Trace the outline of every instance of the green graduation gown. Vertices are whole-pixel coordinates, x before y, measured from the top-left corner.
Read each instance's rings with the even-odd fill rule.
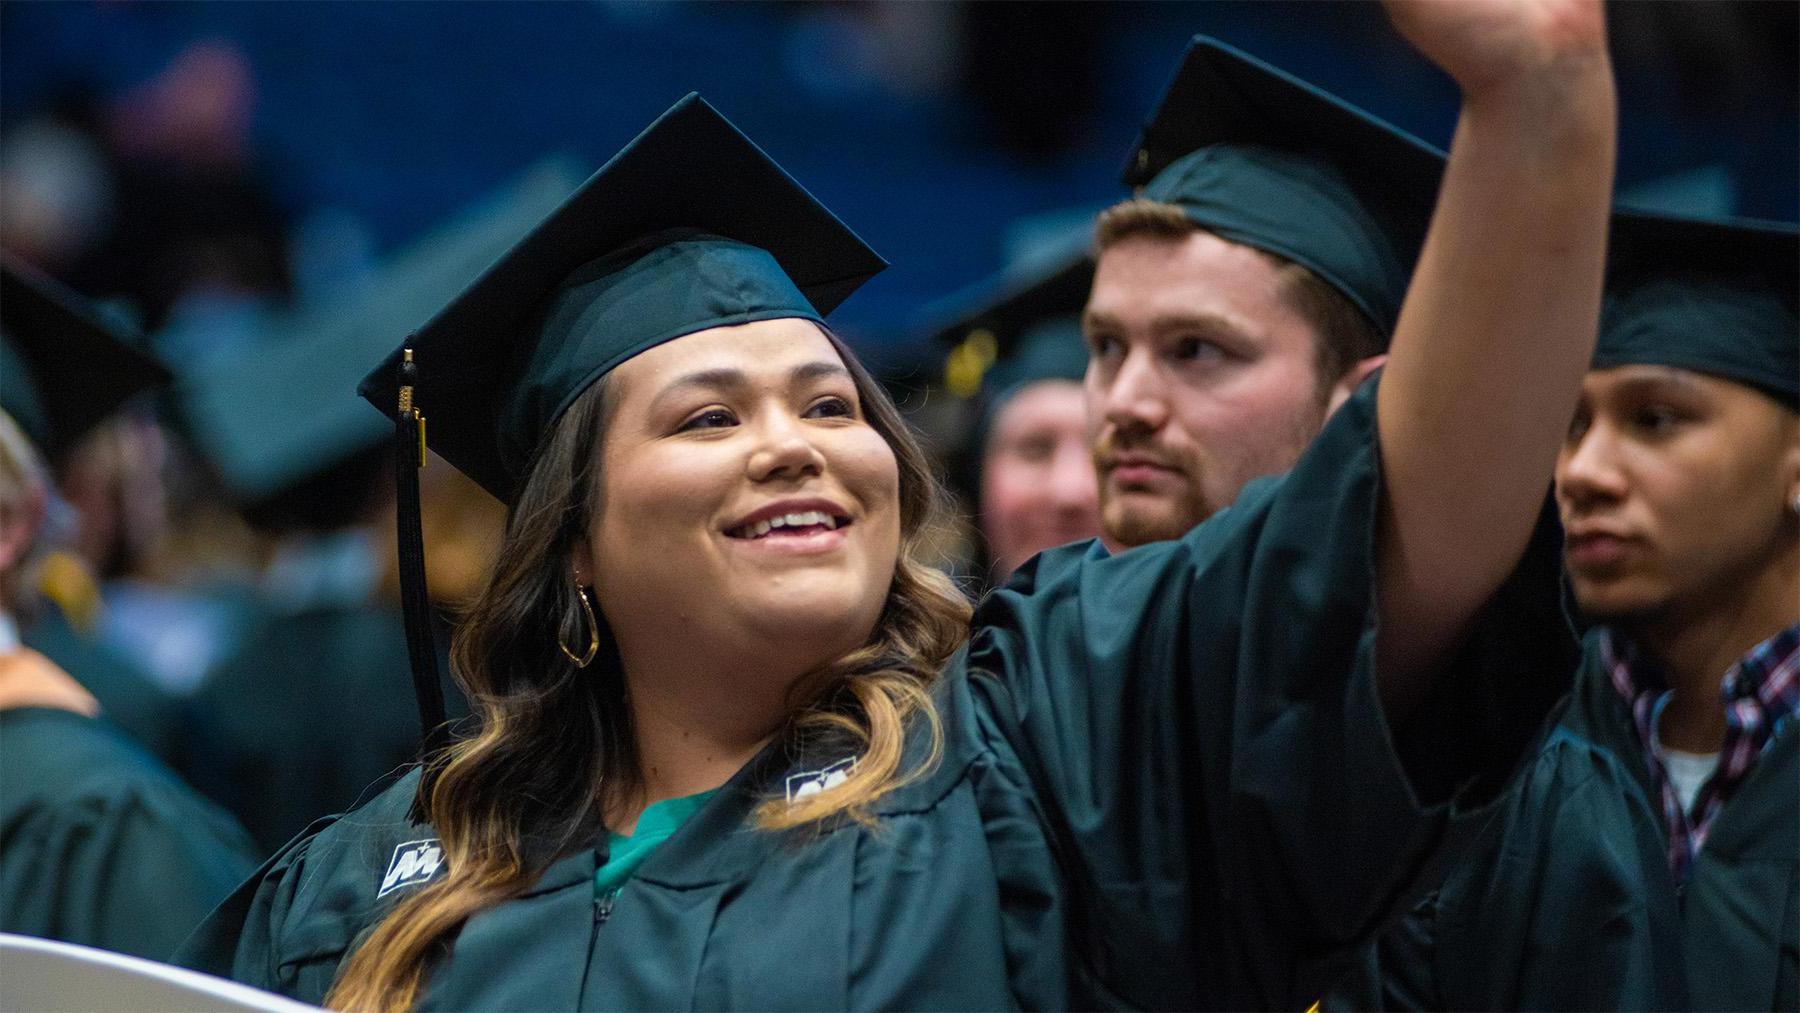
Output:
[[[471,918],[429,973],[420,1009],[1305,1007],[1341,970],[1339,958],[1373,936],[1446,840],[1471,822],[1530,744],[1562,687],[1542,673],[1572,671],[1574,643],[1559,620],[1555,529],[1546,527],[1441,683],[1457,690],[1439,703],[1464,751],[1407,762],[1384,723],[1373,679],[1373,554],[1378,476],[1370,392],[1347,404],[1293,474],[1248,489],[1237,505],[1183,538],[1110,557],[1095,544],[1042,555],[978,610],[970,643],[949,663],[934,691],[946,741],[932,773],[878,800],[874,827],[847,822],[780,835],[748,827],[757,800],[790,792],[846,759],[825,750],[795,756],[775,745],[745,768],[639,867],[602,921],[593,895],[598,843],[557,861],[525,895]],[[311,1002],[323,998],[346,951],[409,890],[444,871],[423,853],[434,831],[406,820],[412,776],[352,815],[319,823],[271,861],[188,942],[184,963]]]
[[[168,960],[182,940],[255,867],[255,851],[242,830],[224,813],[199,797],[144,751],[105,723],[61,710],[22,708],[0,712],[0,930],[88,945],[158,960]]]
[[[1800,1007],[1800,722],[1787,721],[1715,821],[1685,885],[1676,883],[1667,863],[1667,829],[1631,713],[1602,667],[1597,632],[1590,635],[1570,707],[1522,778],[1521,787],[1430,899],[1413,911],[1379,947],[1387,1004],[1399,1008],[1793,1010]]]
[[[101,708],[101,717],[119,728],[165,763],[178,766],[186,744],[185,723],[179,703],[157,685],[139,666],[97,638],[77,630],[53,602],[44,601],[41,611],[21,634],[21,641],[62,668],[95,697]]]

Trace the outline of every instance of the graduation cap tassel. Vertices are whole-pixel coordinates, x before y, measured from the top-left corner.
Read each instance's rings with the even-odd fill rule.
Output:
[[[448,743],[449,732],[438,668],[431,607],[427,588],[421,523],[419,473],[425,462],[425,420],[413,400],[419,376],[412,349],[406,348],[399,366],[399,400],[396,418],[395,459],[398,561],[404,623],[422,732],[421,759],[428,758]],[[422,795],[414,800],[411,815],[415,820],[422,818]]]

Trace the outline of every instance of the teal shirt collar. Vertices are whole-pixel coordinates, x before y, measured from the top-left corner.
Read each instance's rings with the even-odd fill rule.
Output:
[[[692,795],[658,801],[646,807],[639,817],[633,833],[629,835],[608,833],[608,858],[595,872],[595,888],[597,897],[618,891],[658,846],[675,834],[686,821],[717,793],[717,788]]]

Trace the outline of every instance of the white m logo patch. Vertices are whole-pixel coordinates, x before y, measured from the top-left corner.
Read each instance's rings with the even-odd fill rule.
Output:
[[[435,838],[398,844],[381,883],[377,898],[381,897],[396,889],[428,881],[439,872],[443,864],[443,854],[441,845]]]
[[[859,757],[845,757],[821,769],[790,774],[786,779],[786,800],[791,804],[824,790],[836,787],[848,778],[858,762]]]

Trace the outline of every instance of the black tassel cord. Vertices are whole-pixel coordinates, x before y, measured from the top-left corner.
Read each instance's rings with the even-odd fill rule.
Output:
[[[403,617],[422,734],[421,760],[431,757],[450,741],[434,636],[432,610],[427,587],[421,522],[419,472],[425,461],[425,420],[414,401],[420,374],[411,349],[405,349],[399,368],[399,398],[394,445],[397,517],[397,546]],[[413,818],[420,817],[422,799],[414,798]]]

